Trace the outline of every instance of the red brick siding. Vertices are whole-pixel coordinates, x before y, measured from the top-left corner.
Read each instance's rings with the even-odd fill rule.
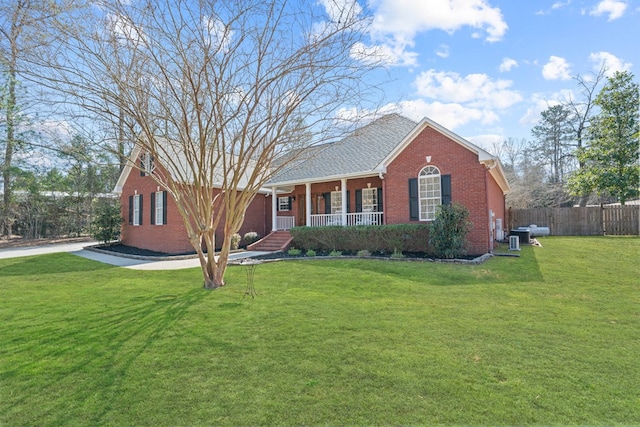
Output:
[[[386,224],[409,223],[409,203],[408,180],[417,177],[422,168],[429,165],[438,167],[442,175],[451,175],[452,202],[464,205],[469,211],[473,227],[469,237],[469,251],[474,254],[485,253],[490,250],[487,187],[486,179],[488,175],[485,166],[479,163],[477,155],[459,144],[431,128],[427,127],[408,145],[388,167],[384,180],[384,202],[385,220]],[[426,156],[431,156],[431,161],[427,163]]]
[[[189,241],[183,220],[178,211],[175,201],[169,193],[167,200],[167,225],[152,225],[150,220],[151,204],[151,193],[158,191],[158,184],[149,176],[141,176],[138,170],[132,170],[123,188],[121,200],[123,222],[121,238],[123,244],[130,246],[172,254],[187,253],[195,251]],[[268,216],[264,212],[268,202],[270,210],[270,198],[266,199],[264,195],[259,194],[254,198],[245,215],[245,219],[240,231],[242,236],[249,231],[255,231],[262,237],[271,227],[271,216],[269,211]],[[143,194],[143,210],[142,225],[136,226],[129,224],[129,196],[136,194]],[[218,248],[222,243],[223,234],[221,230],[216,230],[216,244]]]

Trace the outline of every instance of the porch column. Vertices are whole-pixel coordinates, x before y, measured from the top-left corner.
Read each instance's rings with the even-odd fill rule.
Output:
[[[278,201],[277,198],[276,187],[272,187],[271,189],[272,203],[272,231],[277,231],[277,210],[278,204],[277,206]]]
[[[347,226],[347,179],[342,177],[341,181],[341,185],[342,203],[341,208],[342,216],[341,221],[343,226]]]
[[[306,226],[311,226],[311,208],[312,204],[311,195],[311,183],[305,183],[305,189],[306,193],[305,197],[306,209],[305,208],[306,214],[306,219],[305,217]]]

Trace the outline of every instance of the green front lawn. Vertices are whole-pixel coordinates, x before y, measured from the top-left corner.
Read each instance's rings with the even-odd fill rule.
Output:
[[[247,279],[243,267],[229,267],[227,287],[214,291],[204,291],[198,269],[159,272],[137,271],[110,267],[68,254],[0,260],[0,425],[246,425],[569,424],[640,424],[640,238],[540,238],[543,248],[524,247],[520,258],[496,257],[479,266],[367,260],[320,260],[271,263],[258,266],[255,274],[256,298],[243,298]]]

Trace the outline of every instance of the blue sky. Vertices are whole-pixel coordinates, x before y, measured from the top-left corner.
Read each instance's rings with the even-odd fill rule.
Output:
[[[383,86],[388,98],[384,110],[397,111],[416,120],[427,116],[484,148],[509,137],[530,139],[530,130],[546,107],[560,100],[578,96],[579,89],[573,77],[579,74],[586,77],[595,72],[605,63],[610,72],[629,70],[640,80],[640,0],[369,0],[374,16],[370,48],[385,53],[388,71],[394,81]],[[325,3],[337,0],[320,0]]]

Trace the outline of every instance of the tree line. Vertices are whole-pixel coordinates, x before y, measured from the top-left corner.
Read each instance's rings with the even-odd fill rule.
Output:
[[[507,205],[516,208],[559,207],[617,202],[623,204],[640,196],[640,168],[639,151],[640,137],[639,112],[640,108],[638,84],[630,72],[615,72],[606,78],[606,68],[602,68],[599,73],[585,77],[578,75],[575,79],[580,89],[578,99],[573,98],[550,105],[541,113],[539,121],[531,130],[531,140],[510,138],[494,146],[494,151],[501,159],[512,190],[507,196]]]

